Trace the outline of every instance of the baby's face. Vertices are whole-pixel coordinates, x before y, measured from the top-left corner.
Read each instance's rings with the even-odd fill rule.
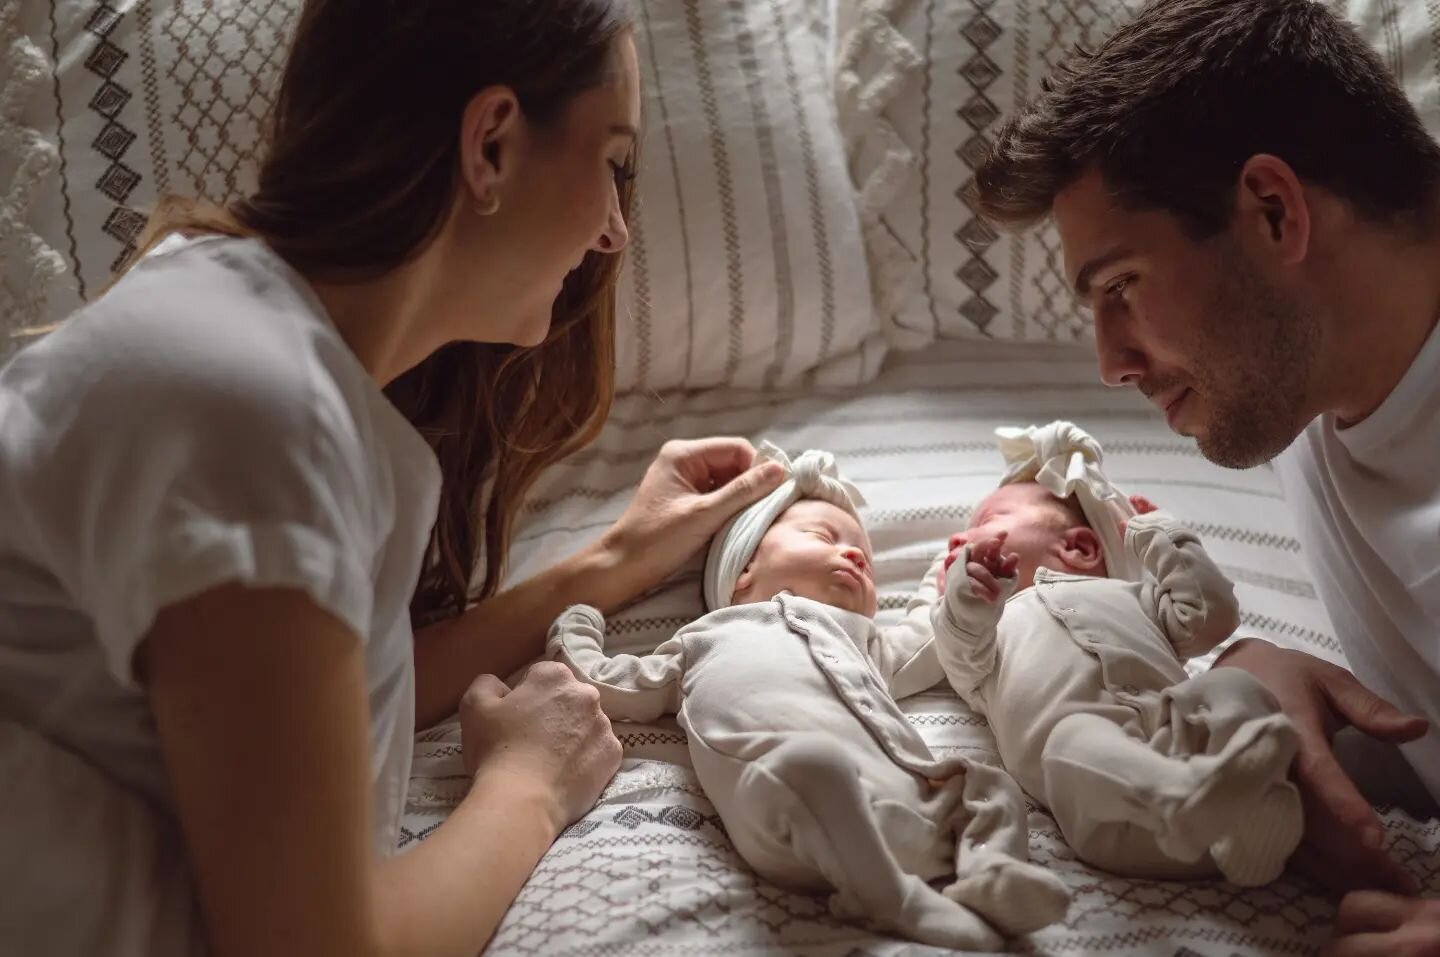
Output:
[[[738,604],[769,600],[781,590],[873,618],[878,610],[871,559],[861,525],[847,511],[823,501],[807,499],[793,505],[767,530],[753,558],[738,580],[734,600]]]
[[[958,544],[975,543],[1004,531],[1007,536],[1002,552],[1018,554],[1019,558],[1017,591],[1033,585],[1036,570],[1042,566],[1063,571],[1094,574],[1093,570],[1074,568],[1068,560],[1067,532],[1075,525],[1065,506],[1043,487],[1033,482],[1019,482],[1001,487],[984,499],[975,510],[968,530],[952,540]]]

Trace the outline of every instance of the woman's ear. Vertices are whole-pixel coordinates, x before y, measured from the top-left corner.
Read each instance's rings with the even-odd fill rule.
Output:
[[[519,104],[514,91],[506,87],[492,86],[479,91],[469,101],[462,116],[460,135],[461,172],[472,200],[483,207],[497,199],[500,186],[513,166],[521,115]]]
[[[1104,564],[1103,549],[1097,534],[1091,528],[1084,526],[1075,526],[1066,531],[1061,544],[1061,558],[1071,567],[1089,574],[1103,574]]]

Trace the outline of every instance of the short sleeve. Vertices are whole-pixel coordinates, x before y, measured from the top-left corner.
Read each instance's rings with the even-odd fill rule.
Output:
[[[125,686],[134,686],[133,655],[161,610],[224,583],[300,589],[365,639],[374,602],[371,569],[376,551],[374,469],[365,452],[362,429],[298,330],[295,342],[276,337],[274,327],[235,330],[200,321],[192,331],[150,336],[143,321],[124,335],[73,336],[31,361],[22,353],[0,392],[0,495],[17,505],[27,553],[55,578],[78,610],[92,621],[109,669]],[[95,362],[96,350],[115,345],[106,361]]]

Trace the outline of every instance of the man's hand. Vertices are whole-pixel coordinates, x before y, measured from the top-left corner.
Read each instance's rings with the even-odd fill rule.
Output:
[[[1256,677],[1277,699],[1283,712],[1293,721],[1301,737],[1301,748],[1292,773],[1304,801],[1305,837],[1290,863],[1295,870],[1331,889],[1341,891],[1379,888],[1412,895],[1419,889],[1414,878],[1383,852],[1384,834],[1376,814],[1335,759],[1330,742],[1338,731],[1351,724],[1376,739],[1396,743],[1414,740],[1425,734],[1429,724],[1421,717],[1405,714],[1364,687],[1347,671],[1308,654],[1280,648],[1258,639],[1245,639],[1233,644],[1215,664],[1241,668]]]
[[[1440,953],[1440,900],[1403,897],[1376,891],[1359,891],[1347,895],[1340,905],[1336,927],[1336,938],[1322,952],[1322,957],[1437,957]]]

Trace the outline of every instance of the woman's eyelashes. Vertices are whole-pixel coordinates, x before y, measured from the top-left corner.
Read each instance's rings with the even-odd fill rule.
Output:
[[[635,179],[637,174],[634,166],[630,159],[626,159],[618,162],[613,160],[608,161],[613,175],[618,184],[625,184]]]

